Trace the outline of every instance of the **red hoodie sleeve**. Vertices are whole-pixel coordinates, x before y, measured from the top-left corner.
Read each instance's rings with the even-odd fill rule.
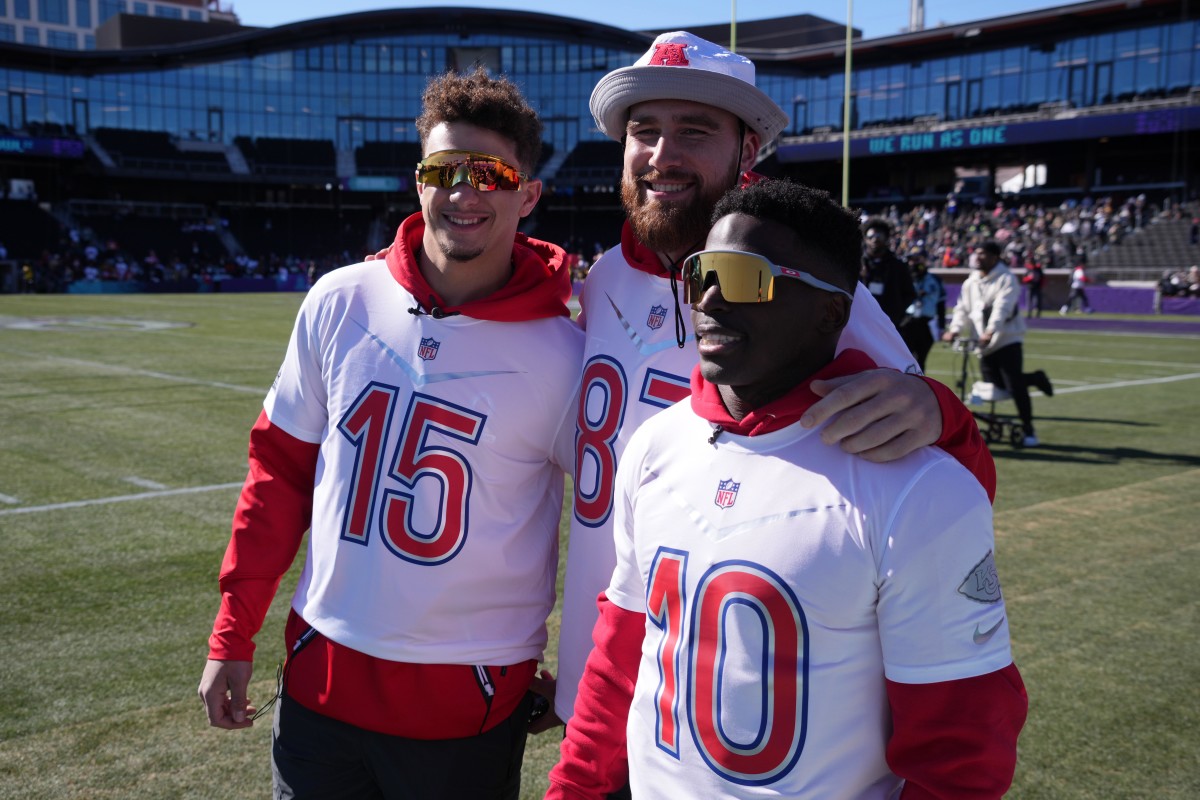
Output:
[[[292,563],[311,520],[313,489],[319,445],[302,441],[271,424],[263,411],[251,431],[249,451],[249,470],[234,516],[231,539],[226,551],[220,573],[221,604],[209,640],[209,658],[223,660],[252,660],[254,651],[253,637],[261,627],[282,578]]]
[[[886,684],[894,728],[885,753],[890,769],[906,782],[899,800],[985,800],[1002,797],[1011,785],[1017,758],[1017,739],[1027,716],[1028,702],[1024,684],[1014,663],[1003,669],[973,678],[923,685],[897,683],[889,680]]]
[[[626,725],[638,671],[645,628],[645,615],[614,606],[603,593],[598,597],[599,617],[593,632],[594,647],[586,663],[575,704],[574,715],[567,725],[559,760],[549,775],[550,786],[545,796],[548,800],[602,799],[608,794],[622,787],[627,780]]]
[[[935,444],[957,460],[974,475],[986,491],[990,501],[994,503],[997,483],[995,464],[975,421],[970,411],[949,387],[929,377],[922,377],[937,397],[943,423],[941,436]]]

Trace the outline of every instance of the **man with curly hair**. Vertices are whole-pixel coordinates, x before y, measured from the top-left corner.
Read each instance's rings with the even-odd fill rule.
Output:
[[[403,221],[393,244],[379,257],[334,271],[318,280],[303,303],[281,368],[250,437],[250,472],[239,501],[220,577],[221,601],[199,690],[211,726],[246,729],[269,705],[249,702],[255,636],[308,528],[307,554],[285,629],[286,653],[274,715],[272,762],[276,798],[516,798],[532,697],[528,690],[547,639],[545,620],[554,602],[558,523],[564,493],[563,466],[552,455],[554,439],[573,409],[582,339],[568,312],[569,276],[563,249],[516,232],[538,201],[542,184],[531,176],[541,149],[541,122],[513,83],[478,70],[468,75],[447,74],[429,82],[418,123],[423,156],[414,173],[422,210]]]

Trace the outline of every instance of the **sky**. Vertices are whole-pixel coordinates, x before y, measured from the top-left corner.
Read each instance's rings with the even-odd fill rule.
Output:
[[[222,6],[231,6],[244,25],[270,27],[301,21],[371,10],[449,6],[523,10],[577,18],[630,30],[673,30],[695,25],[727,23],[735,12],[738,20],[753,20],[808,13],[841,23],[846,21],[848,2],[852,2],[854,26],[860,29],[868,39],[890,36],[908,30],[910,0],[810,0],[697,0],[591,0],[584,2],[533,0],[430,0],[426,2],[401,2],[397,0],[221,0]],[[1068,4],[1062,0],[1005,0],[1001,3],[971,3],[960,0],[925,0],[925,27],[929,28]]]

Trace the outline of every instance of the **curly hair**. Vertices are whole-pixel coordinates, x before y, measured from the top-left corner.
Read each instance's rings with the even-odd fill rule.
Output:
[[[883,217],[877,216],[871,216],[863,225],[861,230],[864,234],[871,230],[881,230],[885,239],[890,240],[893,230],[891,223]]]
[[[513,142],[521,165],[527,172],[535,169],[539,161],[542,147],[542,122],[516,85],[503,76],[491,77],[483,67],[478,66],[469,74],[446,73],[430,80],[422,96],[422,114],[415,120],[423,147],[433,128],[442,123],[464,122],[499,134]]]
[[[801,242],[825,255],[836,270],[842,287],[852,290],[858,279],[862,247],[862,238],[857,215],[839,205],[827,192],[785,179],[770,179],[728,191],[718,202],[712,214],[712,224],[730,214],[741,214],[778,223],[793,230]]]

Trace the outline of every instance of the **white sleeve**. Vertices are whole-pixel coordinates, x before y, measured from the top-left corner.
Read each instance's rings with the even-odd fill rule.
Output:
[[[645,614],[645,581],[637,561],[634,524],[634,512],[637,488],[640,482],[644,449],[641,444],[646,438],[635,433],[628,444],[618,465],[614,487],[613,533],[616,556],[616,565],[606,592],[607,598],[621,609]]]
[[[555,464],[574,479],[576,463],[575,446],[577,426],[579,395],[579,389],[578,385],[566,407],[560,421],[553,445],[552,460]]]
[[[877,365],[915,374],[922,374],[912,354],[901,338],[895,326],[883,311],[874,297],[861,282],[857,282],[849,320],[838,341],[837,352],[849,349],[856,349],[867,353]]]
[[[271,423],[300,440],[311,443],[322,442],[327,421],[327,391],[323,378],[321,360],[321,347],[315,329],[316,308],[311,292],[302,305],[296,320],[283,363],[264,401],[264,408]]]
[[[970,337],[973,331],[973,325],[970,315],[970,296],[971,286],[969,279],[962,284],[959,297],[954,309],[949,330],[956,334],[963,332],[965,336]]]
[[[877,548],[879,587],[877,617],[887,678],[901,683],[924,684],[974,677],[1004,668],[1012,661],[1007,615],[995,566],[991,504],[977,481],[953,459],[945,458],[928,463],[913,477],[883,528],[873,539]]]

